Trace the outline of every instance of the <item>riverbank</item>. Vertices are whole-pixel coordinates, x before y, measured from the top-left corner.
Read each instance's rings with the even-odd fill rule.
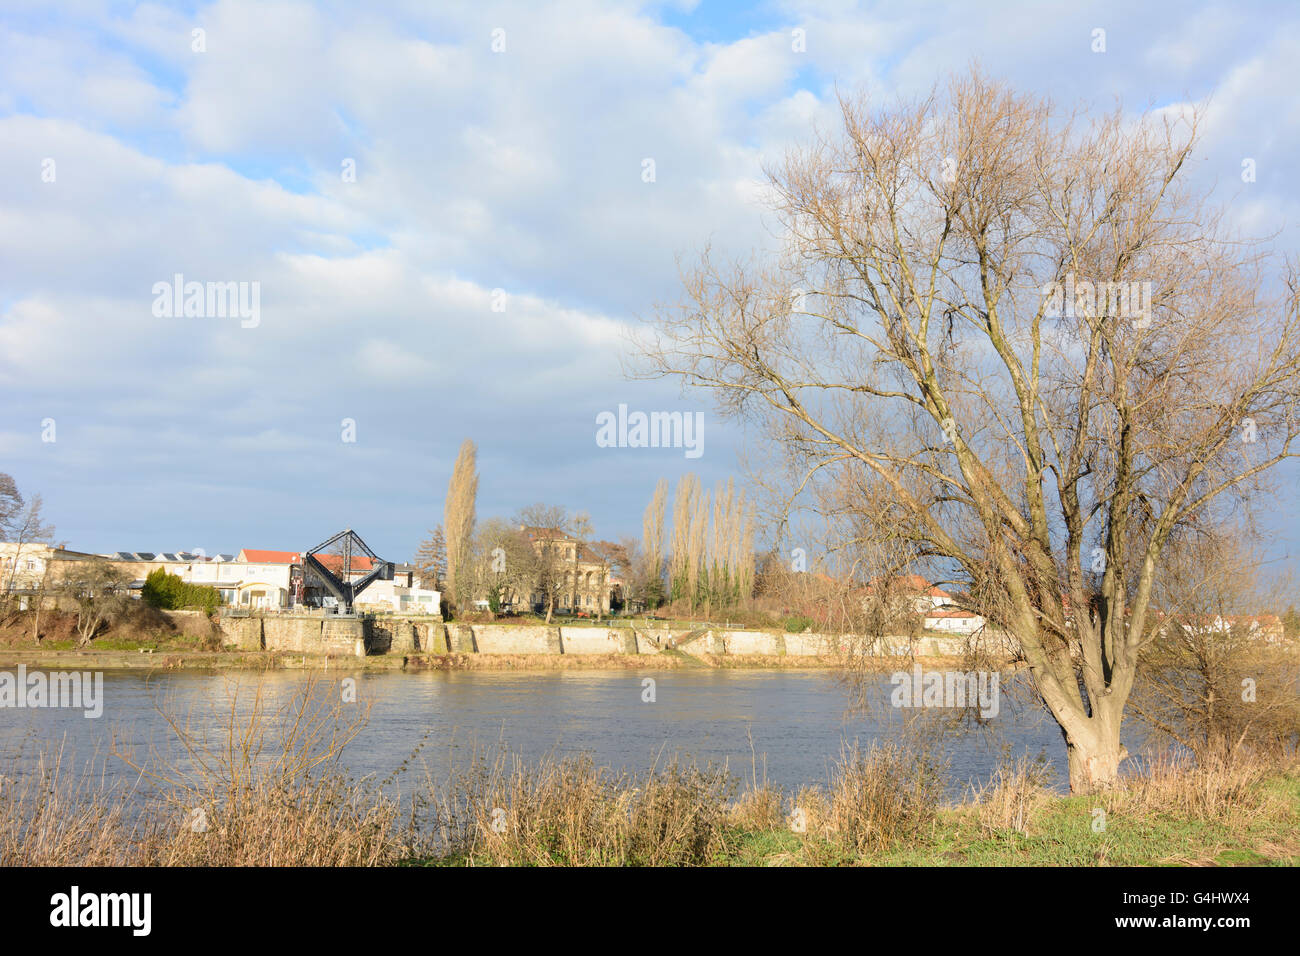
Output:
[[[1011,818],[993,823],[988,809],[977,805],[940,811],[929,831],[909,841],[867,854],[854,853],[828,837],[808,838],[784,827],[738,831],[724,858],[726,865],[755,866],[812,865],[931,866],[1300,866],[1300,773],[1269,776],[1253,786],[1245,801],[1227,808],[1221,817],[1209,817],[1174,808],[1140,807],[1131,793],[1105,797],[1048,797],[1040,801],[1018,829]],[[1093,829],[1104,819],[1105,830]]]
[[[959,636],[927,633],[866,639],[850,635],[784,631],[778,627],[746,630],[702,622],[639,621],[540,624],[526,619],[485,623],[446,622],[438,615],[334,615],[308,611],[253,613],[243,609],[225,609],[211,617],[199,611],[163,611],[133,604],[130,613],[82,647],[75,638],[72,615],[48,610],[41,621],[42,642],[35,643],[36,619],[16,618],[0,630],[0,666],[83,667],[122,669],[350,668],[365,671],[448,669],[502,670],[639,669],[669,670],[688,667],[777,670],[827,670],[873,657],[885,662],[919,659],[959,660],[968,650],[967,641]],[[980,643],[1008,662],[1015,656],[1011,640],[989,638]]]
[[[845,660],[835,657],[723,656],[664,653],[653,655],[600,654],[566,655],[466,653],[356,656],[288,653],[279,651],[196,650],[182,647],[153,645],[134,648],[90,649],[34,647],[0,647],[0,669],[83,670],[311,670],[361,672],[416,672],[434,670],[512,671],[617,670],[665,671],[687,668],[754,670],[827,671],[845,667]],[[871,659],[870,667],[885,673],[911,666],[914,660],[927,667],[959,666],[959,657],[928,655],[905,660],[893,655]]]
[[[1300,866],[1300,771],[1293,753],[1272,756],[1239,752],[1231,759],[1208,758],[1202,765],[1158,757],[1125,778],[1122,790],[1065,797],[1053,791],[1040,763],[1023,759],[1005,764],[987,785],[954,801],[943,794],[933,752],[906,739],[847,751],[831,765],[828,782],[785,792],[756,776],[742,789],[726,767],[671,761],[644,772],[613,771],[584,755],[525,762],[510,753],[478,754],[443,780],[409,780],[419,791],[419,813],[409,813],[379,780],[361,781],[329,763],[328,753],[352,738],[346,729],[319,754],[296,749],[235,751],[233,766],[203,760],[199,774],[150,761],[139,765],[160,786],[137,815],[122,812],[128,793],[70,773],[54,751],[36,776],[10,776],[0,788],[0,866],[385,866],[408,867],[531,866]],[[294,709],[293,726],[337,727],[338,710]],[[218,754],[222,742],[191,738],[198,754]]]
[[[926,830],[878,849],[856,849],[833,834],[797,833],[787,821],[774,826],[730,825],[707,865],[752,867],[787,866],[969,866],[992,867],[1022,866],[1085,867],[1130,866],[1300,866],[1300,773],[1278,773],[1260,780],[1241,800],[1214,819],[1184,810],[1153,807],[1126,809],[1137,801],[1130,795],[1050,797],[1038,801],[1023,824],[990,824],[988,809],[977,805],[939,810]],[[456,867],[501,864],[492,853],[480,857],[462,853],[400,861],[402,865]],[[537,853],[532,859],[512,861],[534,865],[571,865],[569,860]],[[1104,818],[1107,827],[1099,832],[1094,826]]]

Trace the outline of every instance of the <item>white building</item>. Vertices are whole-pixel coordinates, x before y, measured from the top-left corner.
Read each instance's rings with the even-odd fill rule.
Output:
[[[441,614],[441,593],[437,590],[421,588],[417,570],[412,565],[397,565],[394,570],[393,580],[375,580],[355,599],[355,606],[360,609],[390,611],[403,614]]]

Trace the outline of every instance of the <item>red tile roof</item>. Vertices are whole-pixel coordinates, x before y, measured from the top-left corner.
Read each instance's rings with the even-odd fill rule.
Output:
[[[247,563],[274,564],[301,564],[304,556],[300,552],[248,549],[244,549],[240,554],[241,559]],[[329,570],[339,570],[342,565],[342,556],[335,554],[319,554],[315,557]],[[373,560],[365,555],[352,555],[352,571],[370,571],[373,567]]]
[[[266,550],[245,549],[240,551],[239,558],[248,563],[281,564],[297,564],[301,562],[301,554],[297,552]]]
[[[946,591],[927,582],[922,576],[915,574],[898,576],[886,582],[887,590],[926,596],[951,599],[951,595]],[[867,593],[875,593],[877,578],[867,583],[865,589]]]

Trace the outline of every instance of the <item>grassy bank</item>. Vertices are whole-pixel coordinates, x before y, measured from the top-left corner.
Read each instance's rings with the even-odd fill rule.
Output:
[[[1005,866],[1297,865],[1300,861],[1300,774],[1292,760],[1234,759],[1201,768],[1161,759],[1118,791],[1096,796],[1062,796],[1047,788],[1040,772],[1027,762],[1004,768],[985,790],[953,805],[939,798],[938,777],[925,755],[898,744],[843,755],[827,785],[785,795],[758,784],[732,799],[725,774],[674,765],[640,778],[604,773],[579,760],[515,770],[499,778],[496,790],[470,805],[481,808],[462,850],[406,861],[422,865]]]
[[[1098,797],[1041,797],[1023,830],[1009,824],[990,826],[986,807],[968,806],[939,811],[930,830],[872,853],[854,853],[828,838],[805,838],[781,828],[740,831],[725,861],[733,865],[1006,866],[1175,866],[1300,865],[1300,773],[1267,774],[1221,816],[1209,816],[1178,807],[1145,804],[1130,793]],[[1098,808],[1106,812],[1106,830],[1094,831]]]

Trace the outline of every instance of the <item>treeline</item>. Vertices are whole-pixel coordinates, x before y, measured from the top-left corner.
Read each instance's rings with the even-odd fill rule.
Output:
[[[492,518],[479,522],[476,508],[478,484],[477,451],[472,440],[462,441],[450,478],[441,524],[428,533],[414,558],[424,583],[443,592],[443,612],[452,615],[464,615],[484,606],[495,614],[510,605],[513,611],[528,611],[538,598],[549,622],[558,606],[590,609],[598,618],[604,614],[603,597],[611,574],[627,572],[630,558],[624,543],[596,540],[589,515],[584,512],[570,512],[563,507],[539,503],[525,507],[510,519]],[[618,611],[621,606],[611,600],[610,610]],[[559,542],[558,535],[569,540],[572,546]]]
[[[546,504],[530,505],[508,520],[493,518],[479,523],[476,513],[478,480],[476,447],[468,438],[462,443],[449,482],[442,523],[427,534],[414,559],[423,579],[444,592],[444,612],[463,613],[484,605],[495,613],[510,599],[530,603],[539,598],[549,621],[557,606],[584,607],[595,586],[603,592],[611,575],[623,581],[627,597],[652,610],[671,603],[685,610],[711,612],[749,606],[755,588],[754,519],[752,505],[730,479],[707,491],[695,474],[684,475],[678,482],[669,510],[669,482],[661,478],[644,513],[642,536],[613,541],[596,539],[589,515]],[[562,533],[576,548],[551,543],[539,529]],[[592,565],[600,565],[594,583],[587,581]],[[611,596],[610,611],[620,611],[619,601]],[[592,606],[598,618],[602,612],[598,602]]]
[[[719,483],[711,492],[703,489],[697,475],[687,474],[679,480],[673,497],[671,530],[667,527],[668,503],[668,481],[660,479],[644,515],[642,548],[646,560],[642,595],[651,608],[670,602],[707,613],[746,605],[753,594],[755,561],[753,547],[754,521],[751,507],[743,491],[737,492],[732,479]]]

